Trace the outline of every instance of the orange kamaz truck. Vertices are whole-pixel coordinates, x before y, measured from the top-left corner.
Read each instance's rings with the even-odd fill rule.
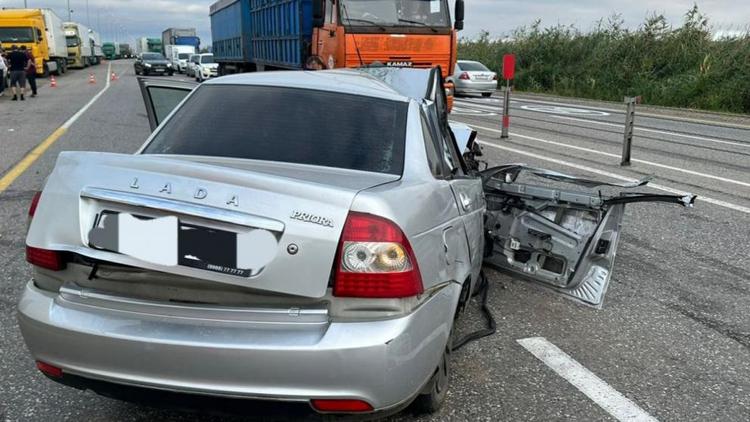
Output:
[[[453,73],[457,51],[457,31],[463,29],[464,0],[455,0],[455,15],[452,21],[448,0],[221,0],[210,6],[210,10],[214,60],[218,63],[220,74],[277,69],[319,69],[378,65],[426,68],[441,66],[444,78]],[[447,85],[448,93],[452,99],[452,87]]]

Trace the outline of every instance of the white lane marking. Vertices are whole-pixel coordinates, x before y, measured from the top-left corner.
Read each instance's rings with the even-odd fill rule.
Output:
[[[490,111],[481,109],[465,108],[461,106],[455,105],[454,104],[452,112],[459,115],[480,116],[493,116],[498,113]]]
[[[686,117],[672,116],[662,114],[642,112],[638,112],[638,115],[651,118],[685,122],[705,125],[709,125],[746,130],[750,130],[750,125],[746,125],[733,123],[690,118]],[[526,102],[557,105],[575,107],[592,109],[620,114],[624,114],[626,110],[600,107],[594,108],[582,105],[578,105],[558,102],[527,99],[516,96],[516,100],[520,102]],[[664,111],[672,111],[667,109]]]
[[[685,169],[649,161],[631,158],[631,162],[635,162],[647,165],[666,169],[693,175],[747,187],[750,187],[750,183],[741,181]],[[621,155],[609,153],[572,145],[514,133],[509,135],[550,145],[554,145],[600,155],[621,159]],[[501,133],[501,130],[470,124],[471,127],[494,132]]]
[[[548,366],[558,375],[570,383],[617,420],[621,421],[656,422],[657,420],[634,402],[623,395],[556,346],[542,337],[518,339],[519,344]]]
[[[480,140],[476,141],[483,145],[534,158],[577,169],[583,171],[608,177],[632,183],[637,181],[637,179],[632,178],[586,166],[525,151],[496,144]],[[750,208],[720,200],[700,195],[697,200],[749,214],[750,214]],[[688,192],[658,184],[648,183],[648,187],[678,195],[688,195]]]
[[[529,111],[553,114],[573,115],[592,116],[609,116],[610,113],[602,111],[582,108],[547,105],[524,105],[519,108]]]
[[[681,137],[712,142],[744,147],[750,147],[750,143],[741,143],[721,140],[699,136],[673,132],[639,127],[635,125],[635,130]],[[624,128],[624,124],[620,124],[577,118],[565,116],[554,115],[555,118],[568,120],[602,125],[621,128]]]
[[[61,126],[67,130],[106,92],[109,89],[111,80],[108,76],[106,79],[105,87],[101,90],[87,103],[77,112],[72,116]],[[107,75],[111,75],[111,69],[112,65],[110,61],[107,70]]]

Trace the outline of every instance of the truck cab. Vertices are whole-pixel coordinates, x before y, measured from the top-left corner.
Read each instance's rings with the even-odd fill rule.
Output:
[[[73,22],[64,22],[65,37],[67,45],[68,57],[68,66],[74,68],[84,68],[94,64],[94,59],[92,55],[92,49],[88,33],[88,28],[80,24]]]
[[[60,19],[49,9],[10,9],[8,10],[0,10],[0,43],[5,50],[10,50],[12,45],[25,46],[33,55],[37,64],[37,73],[41,76],[49,72],[56,74],[64,73],[67,68],[65,60],[65,45],[62,39],[62,28]]]
[[[452,24],[448,0],[394,0],[372,1],[346,0],[313,0],[314,27],[312,45],[312,57],[316,57],[326,68],[357,67],[379,64],[385,66],[427,68],[440,66],[444,79],[453,73],[457,52],[457,31],[463,28],[463,0],[456,1],[456,21]],[[452,88],[447,85],[448,95],[452,98]]]

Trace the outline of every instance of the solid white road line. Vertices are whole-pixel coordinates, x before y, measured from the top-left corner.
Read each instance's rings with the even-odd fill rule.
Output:
[[[642,112],[638,112],[638,115],[651,118],[685,122],[703,125],[709,125],[746,130],[750,130],[750,125],[746,125],[733,123],[690,118],[686,117],[671,116],[662,114]],[[551,101],[526,99],[521,97],[515,97],[515,100],[519,102],[526,102],[535,103],[556,105],[583,108],[588,108],[594,110],[625,114],[625,110],[621,109],[617,109],[580,105]],[[664,111],[670,111],[668,109]]]
[[[106,75],[106,82],[104,88],[97,93],[94,97],[72,116],[61,126],[67,129],[71,127],[99,98],[109,89],[111,80],[110,79],[112,64],[113,63],[109,62]]]
[[[747,187],[750,187],[750,183],[722,177],[690,170],[683,169],[676,167],[639,159],[631,158],[631,162],[635,162],[647,165],[666,169],[720,181]],[[547,144],[554,145],[600,155],[621,159],[621,155],[604,152],[582,147],[572,145],[514,133],[509,133],[512,136]],[[489,128],[467,123],[474,128],[500,133],[501,130]]]
[[[659,130],[647,128],[636,127],[635,130],[681,137],[712,142],[744,147],[750,147],[750,143],[743,143],[727,141],[699,136],[679,133],[668,131]],[[619,128],[624,128],[624,124],[617,124],[586,119],[576,118],[566,116],[554,115],[555,118],[581,122],[590,123]]]
[[[483,145],[534,158],[577,169],[582,171],[600,175],[628,182],[636,182],[637,179],[624,176],[606,171],[553,158],[525,151],[496,144],[480,140],[476,141]],[[748,214],[750,214],[750,208],[701,195],[698,200]],[[690,193],[658,184],[648,183],[648,187],[678,195],[686,195]]]
[[[558,375],[570,383],[617,420],[621,421],[656,422],[657,420],[632,401],[620,393],[553,344],[542,337],[518,339],[519,344],[548,366]]]

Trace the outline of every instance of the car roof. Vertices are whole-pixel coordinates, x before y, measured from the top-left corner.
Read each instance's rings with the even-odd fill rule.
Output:
[[[421,100],[425,97],[431,84],[433,69],[411,69],[376,67],[374,68],[321,70],[317,71],[276,71],[236,74],[210,80],[205,83],[210,84],[256,85],[300,88],[374,97],[398,101],[407,101],[411,99]]]

